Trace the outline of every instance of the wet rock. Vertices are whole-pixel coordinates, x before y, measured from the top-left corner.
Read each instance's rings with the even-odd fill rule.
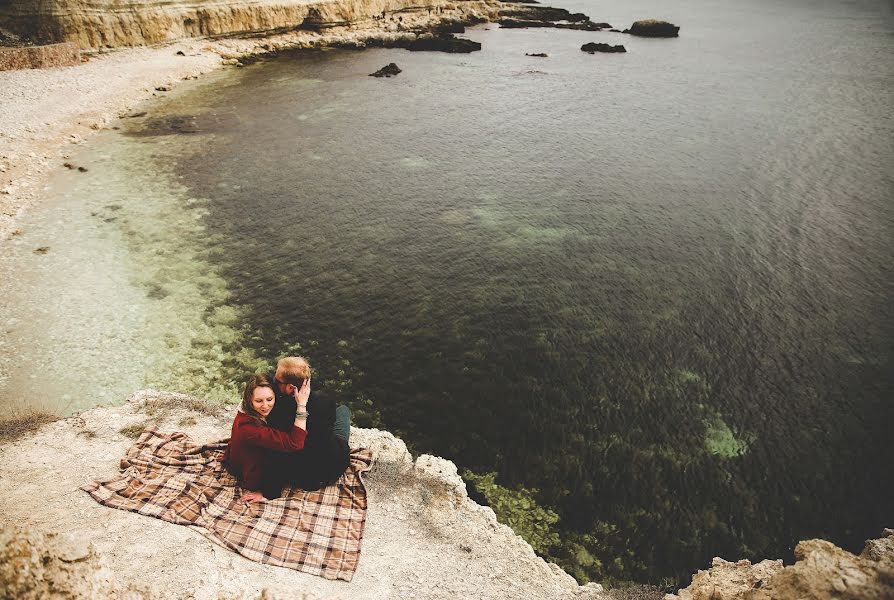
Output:
[[[394,63],[390,63],[377,71],[368,75],[375,77],[391,77],[397,75],[403,71]]]
[[[603,43],[590,42],[581,46],[581,50],[588,53],[593,54],[597,52],[610,53],[625,53],[627,49],[622,45],[611,45]]]
[[[591,21],[586,21],[578,23],[557,23],[554,27],[561,29],[566,29],[590,31],[599,31],[611,28],[611,25],[607,23],[595,23]]]
[[[628,30],[624,30],[623,33],[644,37],[678,37],[679,27],[668,22],[652,19],[635,21]]]
[[[526,53],[525,55],[527,56],[534,57],[548,57],[548,53]]]
[[[66,162],[62,165],[69,170],[77,168],[73,164],[69,162]]]
[[[500,28],[535,28],[540,27],[542,28],[555,27],[555,23],[547,21],[524,20],[522,19],[509,18],[505,19],[498,21]]]
[[[469,53],[481,50],[481,44],[464,38],[460,38],[450,35],[423,34],[407,42],[402,46],[411,51],[437,51],[451,53]]]
[[[600,31],[612,26],[607,23],[595,23],[587,19],[575,22],[558,22],[545,20],[510,18],[505,18],[498,21],[501,28],[553,28],[592,31]]]
[[[526,6],[522,7],[513,7],[500,10],[500,17],[530,21],[547,22],[553,24],[561,22],[575,23],[589,21],[589,17],[582,13],[571,13],[567,10],[563,9],[543,6]]]
[[[88,168],[81,166],[80,166],[76,169],[80,172],[87,172],[88,170]]]

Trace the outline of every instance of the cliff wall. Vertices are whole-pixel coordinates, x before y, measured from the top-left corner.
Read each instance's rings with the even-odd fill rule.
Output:
[[[402,13],[433,15],[462,11],[458,5],[477,11],[490,11],[500,4],[496,0],[461,2],[448,2],[444,0],[194,0],[190,1],[140,0],[0,0],[0,27],[42,43],[73,42],[83,49],[147,45],[187,38],[280,32],[296,29],[318,30],[333,27],[362,28],[393,21],[395,29],[400,26]]]

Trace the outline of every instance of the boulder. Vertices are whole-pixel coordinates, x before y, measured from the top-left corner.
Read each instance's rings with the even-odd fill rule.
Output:
[[[661,21],[653,19],[635,21],[628,30],[624,30],[624,33],[644,37],[678,37],[680,27],[665,21]]]
[[[370,74],[370,76],[377,77],[389,77],[396,76],[403,71],[394,63],[390,63],[377,71]]]

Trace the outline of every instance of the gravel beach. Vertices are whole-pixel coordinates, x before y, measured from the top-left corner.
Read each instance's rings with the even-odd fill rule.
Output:
[[[155,95],[162,94],[156,87],[169,87],[181,80],[195,77],[222,65],[221,49],[200,41],[173,43],[160,47],[127,49],[86,57],[80,66],[47,69],[0,72],[0,238],[5,238],[14,231],[16,217],[38,200],[46,177],[53,169],[62,168],[70,144],[80,144],[94,132],[108,126],[114,119]]]

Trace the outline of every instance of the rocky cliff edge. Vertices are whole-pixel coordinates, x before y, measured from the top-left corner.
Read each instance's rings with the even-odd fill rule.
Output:
[[[78,486],[117,473],[119,460],[144,427],[186,432],[199,443],[227,438],[235,408],[214,405],[186,395],[148,390],[133,394],[124,406],[96,408],[72,417],[42,425],[32,434],[0,445],[0,520],[0,597],[24,600],[41,598],[198,599],[439,599],[443,598],[514,599],[619,599],[640,597],[622,590],[604,591],[598,583],[581,586],[560,568],[537,557],[529,545],[497,520],[492,510],[472,502],[453,462],[426,454],[413,459],[403,442],[386,431],[353,428],[351,444],[371,449],[375,458],[366,478],[369,506],[360,567],[351,583],[332,581],[282,568],[255,563],[208,540],[198,530],[99,505]],[[696,573],[691,585],[665,600],[782,600],[789,599],[886,600],[894,597],[894,530],[885,529],[883,538],[868,541],[859,557],[822,540],[808,540],[796,546],[796,564],[784,567],[781,560],[728,562],[716,557],[710,569]]]
[[[41,427],[32,435],[0,446],[1,518],[0,585],[10,598],[74,597],[83,598],[302,598],[310,599],[463,598],[602,598],[600,585],[579,586],[566,572],[536,556],[530,546],[495,518],[493,511],[470,500],[453,462],[425,454],[413,460],[404,443],[387,432],[352,428],[351,444],[372,449],[375,459],[366,479],[369,505],[361,562],[352,582],[331,581],[282,568],[255,563],[208,540],[198,530],[103,506],[78,489],[83,483],[117,474],[119,459],[146,425],[165,431],[184,431],[200,444],[228,437],[235,407],[217,407],[181,394],[144,391],[133,395],[124,406],[97,408]]]

